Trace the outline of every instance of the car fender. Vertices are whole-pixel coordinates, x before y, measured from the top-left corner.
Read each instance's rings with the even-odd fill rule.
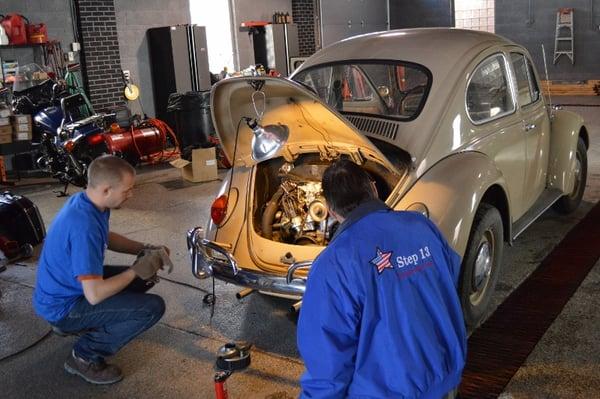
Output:
[[[548,179],[547,183],[548,187],[558,189],[566,194],[570,193],[573,189],[575,175],[574,174],[577,146],[580,132],[584,122],[582,117],[572,112],[560,109],[555,111],[551,121],[551,129],[548,170]]]
[[[470,151],[458,153],[448,156],[437,163],[421,176],[393,208],[397,210],[405,210],[415,203],[421,203],[425,205],[428,211],[429,218],[436,224],[450,244],[461,257],[464,255],[474,217],[480,203],[491,187],[496,186],[502,190],[504,206],[499,211],[509,213],[509,201],[503,175],[485,154]],[[505,222],[511,220],[507,214],[502,216]],[[505,230],[510,229],[510,223],[505,223]]]

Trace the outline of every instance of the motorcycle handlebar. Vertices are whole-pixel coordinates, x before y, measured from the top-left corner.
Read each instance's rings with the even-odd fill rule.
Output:
[[[103,121],[106,116],[106,114],[101,113],[103,114],[95,114],[80,120],[64,125],[63,129],[70,130],[74,130],[86,125],[99,122],[99,121]]]

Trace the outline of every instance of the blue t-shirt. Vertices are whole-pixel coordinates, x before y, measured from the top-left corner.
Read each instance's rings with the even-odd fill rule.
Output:
[[[33,297],[34,308],[39,315],[50,322],[57,322],[67,315],[78,299],[83,296],[83,288],[80,280],[92,276],[103,276],[104,252],[108,245],[109,222],[110,210],[100,212],[83,191],[72,196],[62,208],[52,223],[44,243],[38,267],[36,286]]]
[[[342,226],[328,247],[318,257],[310,270],[297,329],[298,347],[307,369],[301,379],[302,398],[440,398],[458,385],[465,361],[466,351],[466,335],[460,303],[456,290],[460,269],[460,258],[450,247],[435,226],[426,217],[414,212],[395,212],[373,203],[356,210],[361,214]]]

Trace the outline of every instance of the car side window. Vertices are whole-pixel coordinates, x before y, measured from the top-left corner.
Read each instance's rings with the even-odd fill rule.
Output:
[[[469,82],[466,93],[466,100],[467,112],[471,120],[475,123],[482,123],[502,116],[512,112],[515,108],[511,93],[506,66],[504,58],[501,54],[497,54],[485,60],[475,69]]]
[[[527,67],[530,85],[531,96],[532,98],[532,102],[537,102],[540,97],[540,91],[537,79],[534,70],[533,66],[530,60],[526,58]]]
[[[510,53],[512,66],[515,73],[515,82],[517,89],[517,97],[519,105],[522,107],[532,103],[533,101],[529,78],[528,65],[526,59],[522,53]]]

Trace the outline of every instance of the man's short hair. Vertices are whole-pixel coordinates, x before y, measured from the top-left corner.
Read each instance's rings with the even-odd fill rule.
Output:
[[[87,172],[88,178],[88,185],[91,187],[96,187],[101,184],[109,184],[110,186],[114,186],[121,182],[125,174],[130,174],[135,175],[135,169],[126,161],[116,156],[110,155],[104,155],[93,160],[89,167]]]
[[[328,207],[342,217],[346,217],[350,212],[363,203],[376,198],[372,185],[370,176],[365,170],[355,163],[347,159],[341,159],[333,163],[325,170],[322,181],[323,193],[327,202]]]

